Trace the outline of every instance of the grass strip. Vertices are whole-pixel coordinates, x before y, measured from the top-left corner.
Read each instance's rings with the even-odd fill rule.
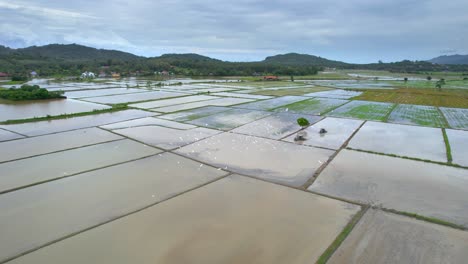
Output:
[[[451,148],[447,134],[445,128],[442,128],[443,137],[445,142],[446,150],[446,152],[448,163],[452,163],[453,158],[452,160]]]
[[[457,229],[463,230],[467,230],[467,228],[461,225],[460,225],[443,220],[437,218],[424,216],[414,213],[407,212],[403,211],[399,211],[392,209],[383,209],[382,207],[382,210],[393,213],[406,216],[417,219],[423,221],[441,225],[451,227]]]
[[[53,116],[48,115],[44,117],[38,117],[23,119],[9,120],[1,122],[0,123],[0,124],[5,125],[15,124],[26,123],[42,121],[46,121],[59,119],[63,119],[75,117],[85,116],[106,113],[110,113],[124,110],[129,109],[128,105],[126,104],[116,104],[111,106],[113,107],[111,108],[99,110],[95,110],[87,112],[76,113],[72,114],[65,114]]]
[[[362,217],[367,210],[367,208],[363,208],[356,214],[340,233],[337,237],[332,243],[324,252],[319,258],[316,263],[319,264],[323,264],[327,262],[333,254],[343,242],[346,238],[351,232],[355,226]]]

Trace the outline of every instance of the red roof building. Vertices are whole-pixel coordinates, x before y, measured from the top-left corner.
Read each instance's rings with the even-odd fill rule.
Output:
[[[275,80],[279,80],[278,76],[264,76],[263,79],[269,81]]]

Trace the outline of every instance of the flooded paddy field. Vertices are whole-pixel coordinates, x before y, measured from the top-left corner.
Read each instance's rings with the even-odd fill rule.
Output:
[[[395,108],[391,113],[388,119],[388,122],[395,123],[405,124],[426,126],[435,127],[447,127],[447,125],[444,117],[441,113],[436,107],[430,106],[415,105],[399,104]]]
[[[69,115],[62,118],[0,125],[0,263],[91,263],[100,262],[217,263],[229,261],[237,263],[326,263],[368,263],[391,262],[429,263],[433,260],[448,263],[458,263],[466,258],[468,218],[468,166],[467,159],[468,125],[464,108],[443,107],[355,100],[367,92],[312,86],[304,82],[227,82],[223,80],[200,80],[180,79],[162,81],[164,85],[152,80],[133,78],[98,82],[43,82],[53,89],[65,88],[70,99],[65,100],[81,105],[111,108],[107,104],[129,104],[124,108],[82,116]],[[311,125],[301,127],[296,121],[305,117]],[[33,110],[41,107],[35,101],[25,105]],[[4,114],[10,120],[19,111]],[[88,108],[77,108],[75,113],[88,112]],[[374,80],[361,80],[360,83],[374,83]]]
[[[297,131],[301,129],[301,127],[297,125],[297,119],[302,117],[306,118],[310,123],[314,123],[320,120],[322,117],[314,116],[301,115],[286,113],[279,113],[264,118],[247,124],[232,130],[232,132],[236,133],[249,135],[268,138],[275,139],[280,139],[292,134]]]
[[[346,224],[359,210],[358,206],[335,200],[239,176],[228,177],[132,215],[73,237],[61,243],[50,246],[17,259],[12,263],[83,263],[91,256],[102,261],[112,263],[125,263],[136,261],[140,263],[154,262],[163,263],[180,263],[189,260],[194,263],[222,263],[228,258],[237,263],[248,263],[254,256],[258,263],[303,263],[317,260]],[[309,228],[320,224],[321,228]],[[135,244],[127,241],[140,242]]]
[[[393,124],[374,122],[367,122],[358,132],[349,143],[350,148],[368,151],[402,156],[441,162],[447,162],[446,148],[441,128],[427,128],[416,126]]]
[[[385,119],[390,112],[394,106],[394,104],[374,102],[358,101],[352,101],[348,103],[327,113],[327,116],[356,118],[360,119],[381,121]]]
[[[468,253],[465,248],[468,248],[468,232],[459,231],[451,228],[429,223],[398,215],[387,213],[377,210],[368,210],[364,216],[343,244],[335,253],[328,263],[337,264],[343,263],[358,264],[389,263],[462,263],[468,258]]]
[[[444,115],[450,127],[468,130],[468,109],[458,108],[451,108],[441,107],[439,108]]]
[[[292,113],[303,114],[322,115],[350,101],[346,100],[339,99],[321,98],[312,98],[314,99],[309,99],[286,105],[275,109],[275,111],[284,112],[290,112]]]
[[[0,122],[2,121],[24,119],[39,117],[44,117],[48,115],[53,116],[65,114],[73,114],[83,112],[89,112],[95,110],[109,109],[109,106],[70,99],[60,99],[58,100],[51,100],[37,101],[33,103],[29,102],[22,102],[11,104],[0,104]]]
[[[4,141],[16,139],[21,138],[25,137],[24,136],[7,130],[3,129],[0,128],[0,141]]]
[[[343,119],[328,117],[316,123],[303,130],[307,133],[305,140],[297,141],[297,143],[303,145],[321,147],[331,149],[339,149],[364,122],[359,120]],[[296,142],[294,138],[297,135],[291,135],[283,140],[290,142]],[[320,129],[324,129],[328,132],[320,134]]]
[[[468,179],[466,169],[392,157],[349,150],[343,150],[338,155],[321,174],[308,189],[312,191],[332,196],[394,210],[416,213],[423,216],[436,218],[468,227],[468,201],[466,197],[466,188],[468,188]]]
[[[321,165],[325,163],[333,152],[328,150],[309,147],[268,139],[231,133],[223,133],[181,148],[175,151],[193,159],[202,161],[219,168],[229,170],[233,172],[256,177],[282,183],[291,186],[301,186]]]

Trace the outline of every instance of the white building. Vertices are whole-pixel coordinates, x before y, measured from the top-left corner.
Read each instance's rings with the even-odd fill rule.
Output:
[[[82,79],[90,79],[95,78],[95,74],[93,72],[89,72],[87,71],[81,74],[81,76]]]

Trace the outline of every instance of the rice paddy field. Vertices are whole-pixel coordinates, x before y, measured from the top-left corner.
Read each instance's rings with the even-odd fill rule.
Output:
[[[353,71],[320,75],[348,78],[354,82],[327,79],[328,88],[313,86],[307,82],[233,82],[184,79],[181,85],[147,86],[144,79],[103,80],[95,83],[56,82],[44,84],[58,90],[65,89],[72,98],[52,101],[0,104],[0,160],[0,264],[111,263],[231,263],[352,263],[353,258],[358,263],[434,263],[466,263],[468,243],[468,110],[464,89],[436,91],[432,89],[386,87],[395,74],[360,71],[361,78],[386,77],[385,87],[370,80],[363,81],[369,89],[340,89],[332,84],[357,86]],[[302,127],[296,121],[305,117],[310,124]]]

